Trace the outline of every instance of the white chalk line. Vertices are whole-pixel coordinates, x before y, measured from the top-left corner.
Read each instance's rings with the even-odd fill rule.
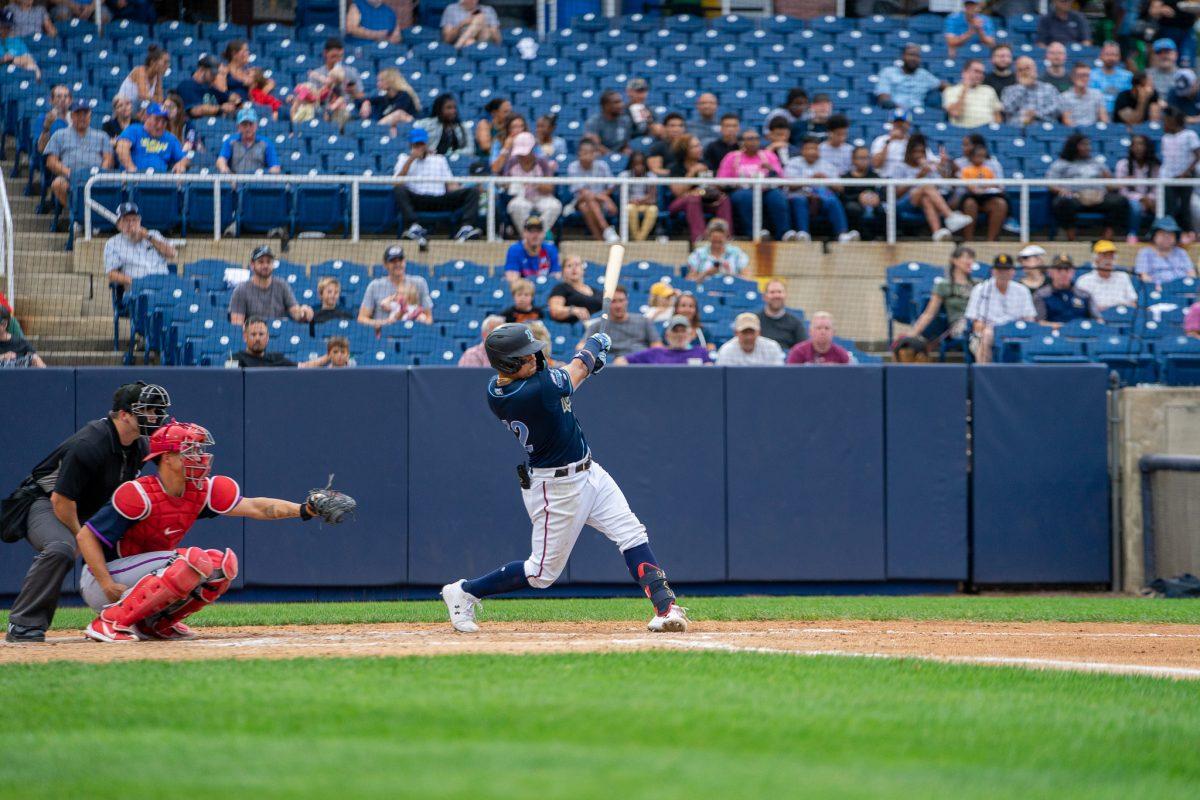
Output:
[[[901,654],[831,650],[800,650],[753,646],[741,646],[718,642],[686,639],[654,640],[630,639],[626,640],[614,640],[614,644],[652,644],[685,649],[693,649],[803,656],[827,656],[891,660],[908,659],[948,663],[1046,668],[1115,674],[1131,674],[1178,678],[1200,679],[1200,669],[1195,668],[1177,667],[1022,657],[976,656],[938,656],[919,654]]]

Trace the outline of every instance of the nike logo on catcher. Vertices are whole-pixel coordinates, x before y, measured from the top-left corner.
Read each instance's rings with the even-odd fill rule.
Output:
[[[174,533],[181,533],[183,529],[177,529],[167,528],[164,532],[164,536],[170,537]]]

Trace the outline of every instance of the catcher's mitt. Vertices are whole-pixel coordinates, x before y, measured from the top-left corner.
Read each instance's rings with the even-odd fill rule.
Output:
[[[331,488],[334,475],[330,474],[326,487],[312,490],[308,493],[305,502],[311,514],[331,524],[338,524],[347,516],[352,514],[356,510],[357,504],[353,497]]]

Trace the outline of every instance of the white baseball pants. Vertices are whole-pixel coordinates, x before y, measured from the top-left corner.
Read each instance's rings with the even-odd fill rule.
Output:
[[[631,510],[620,488],[608,473],[594,460],[588,470],[559,478],[538,476],[553,473],[553,470],[533,470],[530,489],[522,489],[523,498],[532,523],[532,554],[525,564],[525,573],[531,587],[546,588],[553,584],[565,567],[578,537],[585,524],[590,525],[616,544],[621,552],[648,542],[645,527]]]

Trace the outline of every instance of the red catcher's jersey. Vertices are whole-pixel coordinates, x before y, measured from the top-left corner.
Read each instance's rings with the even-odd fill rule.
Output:
[[[238,505],[241,499],[240,488],[232,478],[218,475],[206,478],[200,488],[188,481],[183,495],[176,498],[165,491],[158,477],[150,475],[122,484],[113,495],[112,505],[118,513],[133,523],[115,543],[117,556],[125,557],[144,553],[177,549],[180,542],[199,516],[206,511],[216,514],[226,514]]]

